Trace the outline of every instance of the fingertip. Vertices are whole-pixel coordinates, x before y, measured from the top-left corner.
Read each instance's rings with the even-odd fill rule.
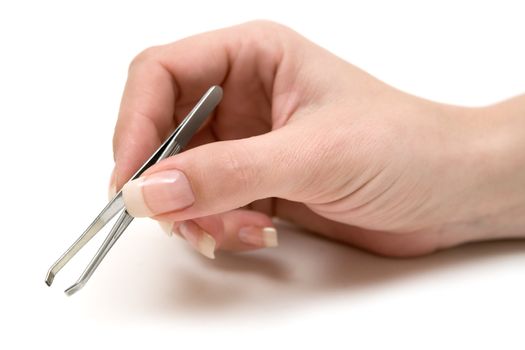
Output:
[[[278,237],[276,228],[272,226],[260,227],[262,226],[246,226],[240,228],[238,234],[240,241],[244,243],[252,246],[255,248],[263,248],[278,247]]]
[[[223,222],[224,230],[224,239],[220,249],[235,251],[245,251],[278,246],[278,233],[270,217],[260,212],[249,210],[237,209],[220,215]]]
[[[171,237],[173,234],[173,223],[164,221],[158,221],[158,223],[161,229],[167,236]]]
[[[260,212],[239,209],[230,212],[179,222],[178,221],[172,222],[165,219],[157,219],[161,228],[168,236],[177,235],[187,241],[191,247],[204,256],[210,259],[214,259],[216,250],[235,251],[245,251],[256,250],[264,248],[278,247],[278,233],[272,222],[270,217]]]
[[[178,230],[181,234],[189,243],[194,249],[204,256],[210,259],[215,259],[215,251],[217,247],[217,242],[214,236],[213,236],[194,221],[192,220],[188,220],[183,222],[178,226]]]

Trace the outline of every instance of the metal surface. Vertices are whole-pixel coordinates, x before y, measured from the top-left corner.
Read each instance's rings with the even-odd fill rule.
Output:
[[[132,221],[133,217],[126,212],[128,211],[123,211],[122,213],[99,249],[75,284],[74,284],[64,291],[68,295],[72,295],[83,287],[87,282],[114,244],[119,238]]]
[[[67,295],[72,295],[83,287],[112,247],[132,221],[133,217],[124,210],[124,202],[120,191],[106,206],[82,234],[60,258],[52,265],[47,274],[45,282],[50,287],[55,276],[76,253],[88,242],[119,212],[123,211],[101,246],[76,283],[65,291]],[[222,98],[222,89],[218,86],[212,86],[203,96],[175,130],[133,176],[130,181],[137,178],[152,165],[163,159],[178,153],[185,147],[191,138],[203,124],[207,118]]]
[[[55,276],[70,259],[87,243],[118,213],[124,208],[124,204],[121,192],[119,192],[107,205],[83,233],[60,258],[52,265],[47,274],[45,282],[49,286],[51,286]]]

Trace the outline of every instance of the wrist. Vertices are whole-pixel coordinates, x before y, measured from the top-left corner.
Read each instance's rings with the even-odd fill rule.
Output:
[[[468,206],[465,211],[471,215],[468,219],[464,221],[463,229],[464,239],[475,240],[521,237],[525,235],[525,98],[520,98],[481,108],[470,108],[464,109],[462,119],[467,137],[470,160],[463,161],[471,170],[466,169],[468,195],[464,196],[470,200],[464,204]]]

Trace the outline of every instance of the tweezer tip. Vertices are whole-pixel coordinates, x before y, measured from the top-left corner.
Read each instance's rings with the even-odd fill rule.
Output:
[[[69,296],[71,296],[81,289],[84,285],[83,283],[78,283],[78,282],[74,284],[67,289],[65,290],[65,294]]]
[[[55,275],[51,270],[49,271],[48,271],[45,281],[45,283],[49,286],[51,286],[55,276]]]

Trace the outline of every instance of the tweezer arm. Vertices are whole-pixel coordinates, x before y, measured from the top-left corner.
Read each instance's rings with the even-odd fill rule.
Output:
[[[45,281],[48,286],[51,286],[55,276],[72,257],[76,255],[81,248],[91,240],[94,235],[98,232],[120,211],[121,211],[124,204],[121,192],[119,192],[106,206],[84,232],[69,248],[51,267],[48,272]]]
[[[84,232],[69,248],[50,268],[45,281],[48,286],[51,286],[55,276],[78,252],[83,247],[120,211],[124,208],[124,203],[120,190],[88,227]],[[181,123],[159,148],[141,167],[130,179],[133,180],[137,178],[155,163],[164,158],[167,153],[171,153],[176,146],[178,151],[182,148],[174,139],[181,129],[183,125]]]
[[[76,283],[64,291],[69,297],[82,288],[87,282],[93,274],[107,254],[129,225],[134,219],[125,209],[117,220],[115,224],[99,249]],[[181,152],[181,147],[177,142],[173,142],[174,146],[166,150],[166,154],[161,155],[159,159],[163,159]]]
[[[136,179],[145,171],[154,164],[163,159],[179,152],[184,148],[193,135],[204,122],[208,116],[222,99],[222,89],[218,86],[213,86],[207,91],[178,127],[175,130],[157,150],[142,166],[133,176],[130,180]],[[88,227],[84,232],[62,256],[52,265],[47,274],[46,279],[46,283],[49,287],[53,281],[55,276],[72,257],[98,232],[119,212],[124,208],[124,204],[121,192],[118,192],[115,196]],[[83,281],[84,285],[105,255],[132,220],[132,218],[118,222],[118,227],[124,227],[120,230],[114,227],[86,270],[77,283]],[[91,273],[86,273],[89,268]],[[126,211],[123,215],[128,215]],[[82,284],[76,291],[81,288]]]
[[[49,270],[45,281],[48,286],[51,286],[55,276],[71,259],[83,247],[119,212],[124,208],[124,204],[121,191],[119,191],[94,220],[83,233],[51,267]],[[173,149],[174,145],[178,143],[175,142],[175,137],[180,131],[182,127],[181,123],[168,138],[159,148],[141,167],[132,177],[131,180],[138,178],[141,174],[154,164],[161,159],[161,156]]]

